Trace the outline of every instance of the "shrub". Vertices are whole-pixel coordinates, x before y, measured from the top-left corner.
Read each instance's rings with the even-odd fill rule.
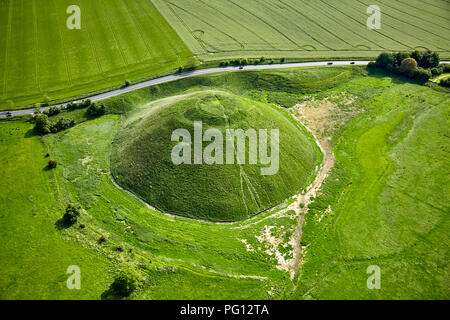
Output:
[[[48,110],[48,116],[52,116],[56,115],[60,113],[60,109],[56,107],[50,107]]]
[[[41,134],[47,134],[51,132],[51,125],[47,115],[40,113],[35,116],[35,127],[34,127],[37,132]]]
[[[114,281],[111,285],[111,290],[117,295],[121,297],[128,297],[136,288],[139,282],[139,274],[132,268],[127,266],[116,273],[115,278],[114,276]]]
[[[419,68],[418,70],[413,73],[412,77],[415,79],[422,81],[428,81],[432,76],[432,74],[430,70],[428,69]]]
[[[75,125],[75,121],[73,119],[65,118],[61,118],[55,123],[51,124],[51,128],[50,129],[52,133],[54,133],[62,131],[67,129]]]
[[[48,162],[48,166],[51,170],[52,169],[56,168],[58,163],[57,160],[51,159]]]
[[[95,103],[92,103],[87,110],[87,114],[90,116],[97,117],[95,116],[100,116],[105,114],[105,105],[103,104],[99,106]]]
[[[389,53],[383,52],[385,53],[381,53],[376,60],[376,62],[377,66],[385,68],[387,68],[388,65],[394,65],[394,56],[390,53]]]
[[[101,235],[99,239],[98,238],[98,243],[101,244],[107,241],[108,240],[108,236],[106,235]]]
[[[78,204],[73,204],[71,203],[67,205],[63,219],[64,220],[68,223],[72,224],[75,223],[80,215],[81,206]]]
[[[282,63],[284,63],[286,59],[285,58],[281,58],[280,61]]]
[[[368,63],[367,67],[371,69],[373,69],[379,66],[378,65],[376,62],[372,61]]]
[[[423,54],[421,62],[419,65],[421,67],[425,69],[428,69],[439,66],[440,60],[439,54],[435,52],[428,51]]]
[[[450,71],[450,64],[446,63],[442,64],[441,63],[441,67],[443,68],[443,73],[449,73]]]
[[[124,86],[127,87],[131,85],[131,82],[129,80],[125,80]]]
[[[400,67],[400,71],[405,74],[409,75],[416,71],[418,69],[418,65],[415,59],[411,58],[405,58],[401,63]]]
[[[431,69],[431,74],[432,72],[433,77],[438,76],[442,74],[444,69],[443,66],[438,66],[440,67],[435,67]]]
[[[444,87],[450,88],[450,78],[446,78],[448,79],[444,79],[440,81],[439,85],[440,85]]]

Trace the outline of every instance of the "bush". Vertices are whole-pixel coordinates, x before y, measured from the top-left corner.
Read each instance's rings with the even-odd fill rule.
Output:
[[[64,216],[63,215],[63,220],[71,224],[75,223],[80,215],[81,207],[79,204],[73,204],[71,203],[67,205]]]
[[[56,133],[67,129],[75,125],[75,121],[73,119],[65,118],[61,118],[55,123],[51,124],[51,128],[50,129],[52,133]]]
[[[95,103],[92,103],[87,110],[87,114],[90,116],[94,117],[104,115],[105,113],[105,105],[103,104],[99,106]]]
[[[421,64],[420,62],[419,66],[425,69],[430,69],[439,65],[440,61],[439,53],[428,51],[423,54]]]
[[[282,63],[283,63],[287,60],[285,58],[281,58],[280,61]]]
[[[439,85],[440,85],[444,87],[450,88],[450,78],[446,78],[448,79],[444,79],[440,81]]]
[[[371,69],[377,68],[378,66],[378,64],[376,62],[372,61],[368,63],[367,67]]]
[[[407,75],[411,75],[412,74],[418,69],[418,65],[415,59],[411,58],[406,58],[401,62],[400,69],[401,72]]]
[[[441,67],[443,68],[443,73],[449,73],[450,71],[450,64],[446,63],[442,64],[441,63]]]
[[[131,85],[131,82],[129,80],[125,80],[124,87],[127,87]]]
[[[108,236],[106,235],[101,235],[99,239],[98,238],[98,243],[101,244],[105,243],[108,239]]]
[[[139,274],[135,270],[130,267],[126,267],[118,271],[114,277],[114,281],[111,285],[111,290],[117,295],[121,297],[128,297],[136,288],[139,282]]]
[[[47,134],[51,132],[51,125],[47,115],[39,113],[35,117],[35,127],[34,127],[37,132],[41,134]]]
[[[52,169],[56,168],[58,163],[57,160],[51,159],[48,162],[48,166],[51,170]]]
[[[433,76],[434,77],[438,76],[442,74],[444,70],[443,66],[438,66],[440,67],[435,67],[431,69],[431,72]]]
[[[387,68],[388,65],[394,66],[394,56],[390,53],[389,53],[384,52],[380,54],[376,60],[376,63],[378,67]]]
[[[60,113],[60,109],[56,107],[50,107],[48,110],[47,114],[49,115],[47,116],[52,116],[56,115]]]
[[[418,70],[413,73],[412,78],[422,81],[428,81],[432,76],[432,74],[430,70],[428,69],[419,68]]]

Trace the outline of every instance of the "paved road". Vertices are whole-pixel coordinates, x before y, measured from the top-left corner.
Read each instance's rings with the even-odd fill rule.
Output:
[[[226,71],[240,71],[239,67],[229,66],[231,67],[221,67],[205,69],[201,69],[188,72],[180,73],[150,80],[125,87],[89,97],[90,101],[96,101],[108,98],[132,91],[151,86],[198,75],[202,75]],[[290,63],[283,64],[261,65],[249,65],[244,67],[244,70],[258,70],[267,69],[290,68],[303,67],[320,66],[324,66],[330,63],[334,65],[351,65],[352,61],[325,61],[323,62]],[[6,117],[7,112],[10,112],[12,116],[17,116],[29,114],[32,114],[36,108],[27,109],[10,111],[4,111],[0,112],[0,118]],[[370,61],[354,61],[354,65],[367,65]],[[68,103],[68,102],[61,104],[53,105],[53,107],[60,107]],[[41,107],[40,110],[43,111],[50,107]],[[75,100],[72,102],[79,102],[82,100]]]

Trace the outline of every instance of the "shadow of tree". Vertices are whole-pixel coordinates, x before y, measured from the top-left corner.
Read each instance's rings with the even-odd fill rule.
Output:
[[[72,226],[75,222],[69,220],[64,217],[63,217],[59,219],[55,222],[55,227],[57,230],[61,230],[66,229]]]
[[[123,300],[127,298],[127,297],[121,295],[116,292],[112,287],[112,284],[108,289],[101,294],[101,299],[104,300]]]
[[[369,76],[377,78],[384,78],[388,77],[391,78],[393,83],[396,84],[404,84],[409,83],[414,84],[423,85],[429,81],[413,79],[403,75],[397,74],[381,68],[367,68],[368,74]]]

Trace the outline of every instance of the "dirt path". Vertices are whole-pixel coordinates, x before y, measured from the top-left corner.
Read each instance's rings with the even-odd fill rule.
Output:
[[[294,210],[298,218],[298,223],[295,232],[294,232],[290,242],[293,248],[293,258],[288,263],[286,267],[290,272],[291,279],[293,279],[296,274],[297,273],[301,263],[302,245],[301,247],[302,230],[305,214],[307,213],[309,204],[312,202],[311,198],[315,198],[320,189],[322,184],[329,174],[335,163],[335,159],[328,138],[320,138],[317,132],[305,125],[303,120],[296,117],[299,122],[302,122],[309,132],[314,136],[316,144],[319,146],[323,154],[323,160],[318,173],[315,179],[305,192],[297,196],[296,201],[289,206],[287,210]]]

